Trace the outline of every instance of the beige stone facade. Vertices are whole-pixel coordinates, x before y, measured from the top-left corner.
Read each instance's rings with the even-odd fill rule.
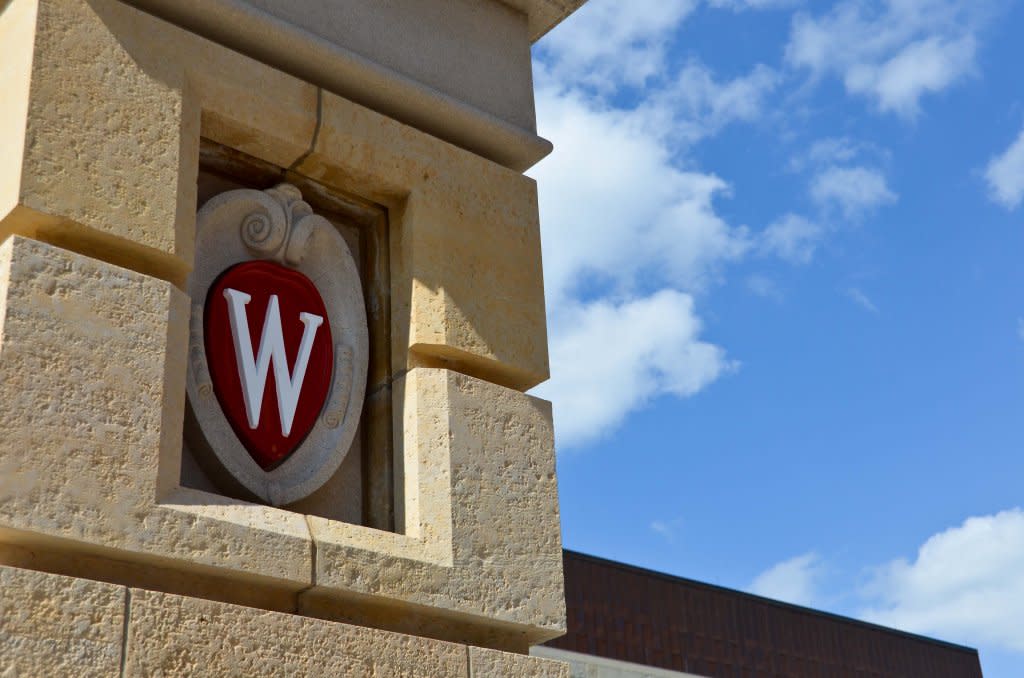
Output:
[[[535,184],[521,172],[551,147],[534,133],[528,45],[581,2],[469,0],[394,3],[350,2],[340,15],[325,2],[9,0],[0,9],[0,400],[0,667],[0,676],[146,675],[565,676],[563,665],[527,657],[528,647],[563,633],[565,622],[560,535],[550,406],[523,392],[549,376]],[[183,441],[191,314],[187,282],[193,266],[201,146],[225,149],[275,179],[383,215],[386,249],[367,273],[389,310],[369,344],[388,361],[372,361],[367,398],[360,454],[389,454],[385,504],[392,518],[343,521],[330,511],[249,502],[196,480]],[[415,38],[412,42],[368,40],[383,30]],[[239,169],[235,182],[258,181]],[[445,53],[466,64],[448,68]],[[358,477],[335,486],[359,487]]]
[[[519,676],[533,678],[568,678],[568,666],[559,662],[315,619],[284,613],[10,567],[0,566],[0,614],[4,621],[0,641],[0,657],[8,676],[144,677],[163,676],[350,676],[354,677],[399,676],[411,678],[490,678],[494,676]]]

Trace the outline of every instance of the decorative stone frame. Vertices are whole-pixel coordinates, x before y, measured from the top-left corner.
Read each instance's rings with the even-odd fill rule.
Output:
[[[197,217],[197,237],[203,245],[196,253],[197,264],[189,278],[189,291],[192,301],[187,389],[189,409],[197,424],[189,433],[211,462],[217,463],[230,478],[260,500],[276,507],[302,500],[323,485],[335,473],[349,451],[358,428],[365,390],[369,345],[364,302],[357,266],[343,238],[324,217],[314,213],[297,188],[288,183],[267,190],[237,189],[214,196],[202,206]],[[328,319],[335,342],[332,384],[316,423],[306,438],[286,460],[271,471],[262,470],[240,443],[214,394],[204,343],[204,315],[209,289],[221,273],[233,265],[256,259],[269,259],[291,266],[316,283],[331,311]]]
[[[0,136],[20,141],[0,163],[0,357],[0,543],[75,556],[48,561],[74,562],[100,580],[122,570],[101,563],[118,562],[194,574],[283,594],[306,615],[358,618],[377,626],[518,651],[564,632],[560,538],[549,406],[520,392],[547,378],[547,353],[535,185],[528,178],[113,0],[10,0],[0,18],[0,57],[8,66],[0,76]],[[196,179],[200,136],[386,207],[392,221],[392,368],[402,376],[394,384],[396,454],[403,470],[396,491],[396,534],[220,497],[179,486],[189,301],[182,291],[193,260]],[[84,378],[69,381],[60,370],[79,370]],[[46,411],[57,398],[61,415]]]

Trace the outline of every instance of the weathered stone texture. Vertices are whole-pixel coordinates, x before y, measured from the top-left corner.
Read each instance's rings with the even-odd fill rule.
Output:
[[[121,654],[125,588],[108,584],[8,567],[0,566],[0,677],[41,677],[112,678],[119,675]]]
[[[320,606],[329,598],[369,593],[381,602],[434,608],[450,618],[474,623],[482,627],[501,626],[505,635],[519,634],[521,647],[561,634],[565,620],[557,491],[549,404],[521,393],[446,370],[416,368],[405,377],[398,391],[404,394],[405,535],[391,535],[310,517],[310,525],[317,548],[316,585],[305,597],[320,615],[331,611]]]
[[[533,180],[325,92],[321,130],[315,150],[297,169],[329,186],[340,186],[391,207],[393,287],[392,314],[399,319],[409,318],[409,325],[396,327],[393,362],[397,370],[406,365],[408,349],[428,360],[445,360],[458,364],[463,371],[517,389],[527,389],[549,377],[536,187]]]
[[[455,579],[456,597],[473,596],[476,585],[488,586],[489,594],[485,599],[489,614],[498,619],[513,621],[524,619],[556,636],[564,631],[565,620],[560,523],[550,403],[521,393],[456,373],[444,372],[435,377],[447,380],[448,431],[434,430],[431,435],[447,434],[451,441],[452,467],[453,517],[459,537],[454,544],[454,561],[473,573],[479,584],[462,577]]]
[[[288,676],[339,676],[351,677],[400,676],[410,678],[453,678],[467,676],[466,648],[458,645],[274,612],[133,589],[125,674],[130,677],[225,676],[245,676],[249,678]]]
[[[295,170],[333,188],[389,207],[393,370],[410,372],[396,385],[396,444],[404,458],[404,487],[396,495],[404,533],[393,534],[320,518],[296,514],[179,487],[189,300],[167,280],[182,283],[192,260],[197,154],[200,134],[284,168],[301,159],[314,138],[318,89],[114,0],[9,0],[0,20],[0,83],[13,97],[0,101],[0,130],[20,151],[0,157],[0,239],[14,232],[51,243],[11,236],[0,247],[0,541],[59,544],[60,549],[265,585],[293,593],[314,585],[303,600],[326,617],[353,601],[416,611],[417,618],[443,617],[460,639],[469,627],[517,639],[516,648],[560,634],[565,625],[550,406],[520,392],[549,376],[535,184],[532,179],[325,91],[315,151]],[[313,567],[311,530],[317,541],[316,572]]]
[[[285,168],[309,148],[316,119],[316,88],[114,0],[12,0],[0,17],[0,62],[11,66],[0,71],[0,84],[7,95],[0,103],[0,129],[9,152],[0,157],[0,235],[11,232],[37,237],[181,283],[192,263],[199,133]]]
[[[569,665],[562,662],[470,646],[469,651],[470,672],[468,678],[570,678]]]
[[[184,80],[181,73],[177,82],[158,78],[144,71],[89,3],[48,0],[12,0],[15,6],[30,5],[37,13],[35,25],[22,27],[34,33],[34,43],[23,39],[10,46],[0,44],[0,55],[10,49],[31,47],[32,68],[23,156],[3,158],[5,163],[20,163],[18,203],[54,221],[66,220],[187,261],[191,258],[191,221],[195,192],[195,151],[183,144],[182,91]],[[25,7],[15,7],[15,14],[29,10]]]
[[[317,88],[113,0],[13,0],[0,18],[0,34],[18,37],[0,43],[0,59],[13,66],[2,74],[10,99],[0,103],[0,129],[20,151],[0,158],[0,231],[30,235],[180,283],[192,264],[197,154],[200,134],[286,169],[305,155],[316,128]],[[454,363],[460,370],[522,391],[548,378],[548,360],[535,183],[528,177],[325,91],[316,150],[295,169],[330,186],[391,207],[395,370],[405,368],[412,350],[415,364]]]
[[[193,490],[175,489],[179,477],[188,314],[185,296],[170,284],[15,235],[0,245],[0,269],[8,273],[0,283],[4,306],[0,334],[0,418],[4,428],[0,443],[0,537],[5,541],[60,539],[62,547],[196,569],[239,577],[260,576],[297,590],[309,583],[311,558],[308,531],[302,516],[267,507],[241,503]]]

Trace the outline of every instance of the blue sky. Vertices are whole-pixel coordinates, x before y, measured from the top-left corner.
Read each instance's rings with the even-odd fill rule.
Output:
[[[555,142],[556,152],[530,172],[539,182],[553,378],[534,392],[554,402],[564,537],[566,547],[980,647],[987,678],[1024,676],[1024,150],[1024,3],[995,0],[592,0],[534,47],[539,133]]]

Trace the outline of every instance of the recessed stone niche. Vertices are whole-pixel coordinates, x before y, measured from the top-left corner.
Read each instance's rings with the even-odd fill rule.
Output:
[[[391,382],[393,377],[389,350],[391,318],[390,311],[389,222],[386,208],[337,191],[231,148],[202,138],[197,186],[197,210],[215,196],[237,189],[267,190],[285,181],[299,188],[303,199],[343,237],[357,265],[363,295],[370,341],[368,378],[357,432],[341,464],[324,484],[305,498],[280,506],[285,510],[386,530],[394,530],[395,482],[396,473],[393,442]],[[181,485],[239,500],[260,502],[208,461],[209,451],[190,450],[189,441],[198,425],[191,407],[187,406],[181,470]]]

